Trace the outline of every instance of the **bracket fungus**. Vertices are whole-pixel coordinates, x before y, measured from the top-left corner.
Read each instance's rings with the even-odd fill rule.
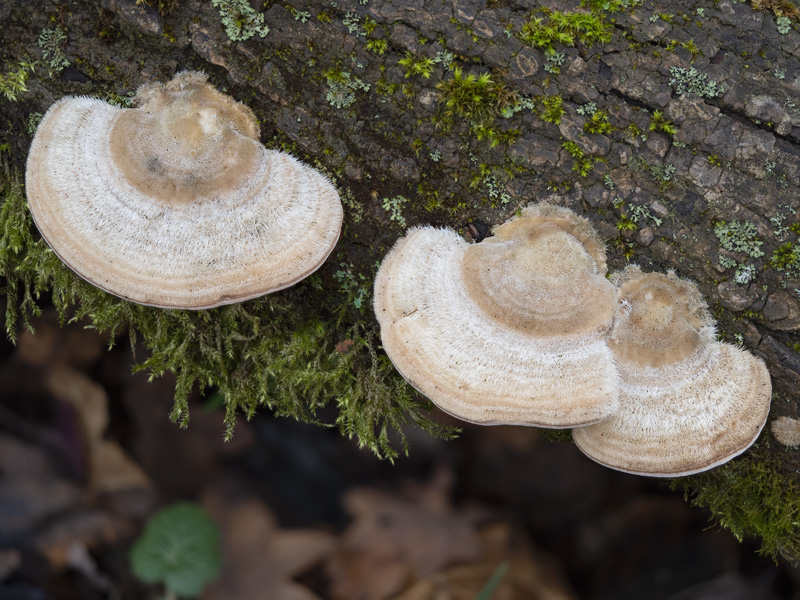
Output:
[[[606,466],[629,473],[664,477],[688,475],[715,467],[742,453],[755,441],[765,424],[770,405],[771,385],[768,371],[762,360],[739,348],[716,340],[714,322],[696,285],[679,279],[675,274],[644,273],[637,267],[631,266],[611,277],[618,289],[619,306],[609,340],[621,379],[619,412],[603,422],[573,430],[573,440],[587,456]]]
[[[65,97],[52,106],[41,121],[29,153],[26,176],[28,200],[35,223],[46,241],[68,266],[87,281],[121,298],[156,307],[202,309],[242,301],[285,288],[314,272],[332,252],[340,234],[343,212],[336,189],[323,175],[284,153],[267,150],[259,142],[259,125],[251,110],[208,84],[206,74],[183,71],[166,84],[146,84],[137,90],[134,109],[121,109],[88,97]]]
[[[451,230],[424,227],[410,230],[385,257],[375,280],[375,308],[384,348],[397,369],[415,387],[443,410],[464,420],[482,424],[520,424],[554,428],[575,427],[603,420],[617,411],[618,379],[612,354],[604,339],[612,323],[617,298],[612,284],[606,278],[605,249],[588,221],[568,210],[543,203],[523,209],[521,216],[495,228],[494,235],[472,246]]]
[[[777,441],[786,446],[791,447],[797,447],[800,443],[800,420],[785,416],[780,416],[775,419],[771,425],[772,432]]]

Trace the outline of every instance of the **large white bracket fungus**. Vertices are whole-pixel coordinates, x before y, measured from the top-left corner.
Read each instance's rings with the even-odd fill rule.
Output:
[[[415,387],[445,411],[464,420],[482,424],[519,424],[555,428],[573,427],[601,421],[618,410],[618,376],[605,337],[611,325],[616,302],[614,287],[605,277],[606,267],[604,248],[589,222],[566,209],[541,204],[524,209],[522,216],[494,229],[494,236],[472,246],[453,231],[429,227],[413,229],[387,254],[378,272],[375,287],[375,306],[384,348],[397,369]]]
[[[336,189],[323,175],[286,154],[267,150],[260,144],[258,122],[250,109],[214,89],[200,72],[182,72],[166,84],[147,84],[137,90],[134,109],[121,109],[87,97],[66,97],[52,106],[41,121],[30,150],[26,175],[27,195],[34,221],[48,244],[67,265],[90,283],[125,299],[156,307],[202,309],[242,301],[285,288],[316,271],[332,251],[340,234],[343,212]]]
[[[768,371],[762,360],[741,349],[716,340],[714,322],[696,285],[679,279],[674,274],[644,273],[633,266],[611,276],[618,288],[619,305],[609,340],[621,378],[619,412],[603,422],[573,430],[573,440],[589,458],[614,469],[636,474],[666,477],[688,475],[713,468],[744,452],[757,438],[766,421],[770,406],[771,384]]]

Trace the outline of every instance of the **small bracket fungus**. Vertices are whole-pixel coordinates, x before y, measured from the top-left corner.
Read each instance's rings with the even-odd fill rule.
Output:
[[[609,341],[621,378],[619,412],[604,422],[573,430],[573,440],[585,454],[599,463],[624,472],[655,476],[679,476],[692,474],[718,466],[743,452],[755,441],[766,421],[770,406],[771,384],[768,371],[762,360],[731,345],[716,341],[714,322],[696,285],[679,279],[675,274],[644,273],[637,267],[631,266],[611,277],[618,289],[619,303]]]
[[[800,445],[800,420],[786,416],[782,416],[776,418],[771,424],[771,429],[774,436],[779,443],[789,447],[796,447]]]
[[[430,227],[411,229],[386,256],[376,277],[375,304],[384,348],[397,369],[415,387],[445,411],[464,420],[482,424],[520,424],[556,428],[579,426],[603,420],[617,410],[618,378],[605,337],[611,325],[616,302],[613,285],[604,277],[606,270],[605,250],[588,221],[563,208],[541,204],[524,209],[522,216],[495,228],[494,236],[471,246],[453,231]]]
[[[166,84],[147,84],[137,90],[134,109],[121,109],[87,97],[67,97],[54,104],[41,121],[30,150],[26,176],[28,200],[35,223],[46,241],[67,265],[90,283],[125,299],[156,307],[202,309],[242,301],[288,287],[314,272],[332,252],[340,233],[343,212],[336,189],[324,176],[284,153],[266,150],[259,142],[258,122],[250,109],[214,89],[200,72],[182,72]]]

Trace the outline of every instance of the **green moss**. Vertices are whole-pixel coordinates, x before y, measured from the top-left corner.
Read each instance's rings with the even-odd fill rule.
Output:
[[[685,492],[686,498],[696,505],[710,510],[716,523],[729,530],[740,540],[756,537],[761,539],[760,553],[775,558],[779,555],[795,563],[800,561],[800,483],[782,465],[781,453],[772,451],[763,442],[752,447],[744,457],[736,459],[716,469],[675,481],[674,486],[680,486]]]
[[[653,114],[649,126],[649,131],[660,131],[672,135],[677,131],[673,122],[665,118],[661,111],[656,110]]]
[[[378,39],[371,39],[367,41],[365,45],[366,49],[379,55],[383,54],[387,51],[388,47],[388,41],[384,38],[380,38]]]
[[[27,82],[29,75],[35,70],[35,64],[27,61],[21,61],[16,65],[0,74],[0,92],[9,100],[13,102],[17,101],[17,95],[28,91]]]
[[[389,441],[393,433],[404,453],[407,449],[402,428],[410,422],[443,439],[452,437],[457,430],[436,424],[424,412],[431,405],[420,403],[414,390],[396,373],[387,357],[377,352],[378,342],[374,329],[360,320],[360,312],[352,310],[348,291],[327,291],[307,280],[283,292],[244,303],[203,311],[165,310],[130,303],[93,287],[71,272],[41,239],[31,221],[20,178],[6,171],[0,174],[0,274],[3,278],[0,293],[6,297],[6,331],[13,341],[19,325],[31,329],[31,319],[40,313],[39,302],[50,295],[62,322],[85,321],[98,331],[128,332],[132,345],[140,341],[150,354],[134,368],[155,377],[170,372],[177,377],[172,420],[186,427],[189,422],[189,397],[193,390],[217,390],[225,398],[227,437],[232,435],[238,410],[251,418],[259,407],[268,407],[277,415],[320,424],[317,414],[322,407],[335,406],[339,411],[331,425],[381,457],[393,459],[399,452]]]
[[[635,250],[633,242],[628,241],[623,235],[619,235],[611,241],[611,245],[615,248],[621,252],[626,261],[630,261],[633,257],[635,253]]]
[[[628,217],[624,215],[622,215],[617,222],[616,229],[621,232],[624,231],[634,231],[638,229],[638,227],[636,223]]]
[[[455,67],[452,72],[453,76],[439,83],[436,87],[440,94],[440,102],[444,104],[445,109],[441,117],[442,122],[448,129],[456,117],[469,122],[473,134],[480,140],[487,139],[493,148],[502,142],[511,141],[518,132],[509,130],[505,131],[496,126],[496,119],[516,105],[518,96],[516,92],[508,88],[504,82],[495,80],[489,72],[479,75],[471,74],[465,75],[460,68]]]
[[[783,16],[789,18],[796,18],[800,15],[800,11],[791,0],[751,0],[750,3],[755,10],[770,11],[777,17]]]
[[[540,432],[542,436],[547,440],[551,442],[572,442],[572,435],[571,430],[567,429],[541,429]]]
[[[543,108],[540,116],[544,122],[555,124],[560,124],[565,111],[563,104],[563,98],[559,95],[553,95],[542,98],[542,104]]]
[[[782,245],[774,251],[770,263],[774,268],[787,274],[792,277],[800,277],[800,246],[796,243],[789,242]]]
[[[645,0],[581,0],[581,6],[590,8],[597,11],[605,11],[613,13],[632,9],[643,4]]]
[[[634,141],[638,138],[645,142],[647,138],[642,131],[636,124],[632,122],[627,127],[625,130],[625,136]]]
[[[151,7],[155,6],[160,15],[165,16],[174,11],[177,7],[180,1],[181,0],[138,0],[137,4],[143,3]]]
[[[586,133],[597,134],[604,134],[612,132],[614,128],[610,123],[608,113],[604,110],[598,110],[591,115],[584,125],[583,129]]]
[[[693,39],[692,39],[687,42],[683,42],[679,44],[691,54],[691,62],[694,62],[698,56],[704,55]]]
[[[573,159],[573,165],[572,169],[582,177],[586,177],[591,171],[595,163],[605,160],[600,157],[593,156],[585,153],[575,142],[569,141],[564,141],[561,146],[570,154]]]
[[[364,20],[363,27],[364,31],[367,35],[371,34],[377,29],[378,25],[377,21],[368,16],[366,16]]]
[[[434,59],[428,58],[418,57],[409,51],[407,51],[403,59],[399,60],[398,64],[405,69],[405,77],[407,78],[413,75],[419,75],[426,79],[429,78],[432,73],[435,62]]]
[[[545,10],[542,17],[531,15],[523,25],[519,35],[520,39],[535,47],[553,52],[557,44],[572,47],[578,42],[588,45],[596,43],[608,43],[611,39],[611,33],[613,26],[605,22],[600,11],[585,12],[577,11],[572,12],[552,11]]]

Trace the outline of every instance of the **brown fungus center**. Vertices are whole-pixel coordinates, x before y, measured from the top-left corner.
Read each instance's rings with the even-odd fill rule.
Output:
[[[249,110],[203,81],[196,81],[184,86],[161,86],[154,90],[147,90],[137,99],[143,103],[140,108],[120,112],[110,134],[111,157],[131,185],[143,194],[166,203],[181,204],[215,196],[242,187],[258,167],[262,151],[259,144],[255,118]]]
[[[691,300],[688,291],[680,281],[660,274],[649,274],[625,282],[620,286],[619,299],[620,305],[611,335],[610,346],[619,359],[642,366],[655,367],[671,364],[684,360],[697,351],[707,338],[700,334],[700,329],[705,323],[701,316],[693,313]]]
[[[468,293],[474,302],[491,318],[515,330],[540,337],[546,337],[587,333],[605,328],[610,322],[615,303],[613,286],[603,277],[605,262],[602,247],[582,230],[586,227],[580,222],[556,215],[537,215],[517,218],[495,229],[494,236],[467,248],[462,263],[462,274]]]

